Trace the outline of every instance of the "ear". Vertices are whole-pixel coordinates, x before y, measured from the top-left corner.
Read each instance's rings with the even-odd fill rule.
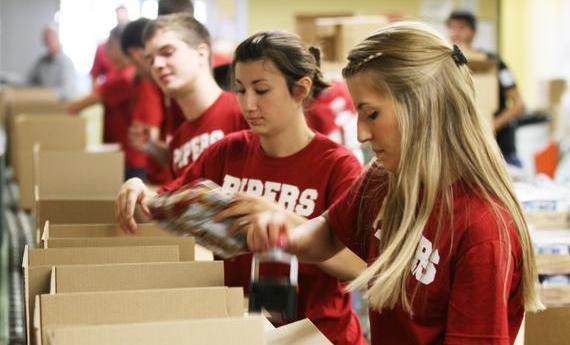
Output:
[[[293,87],[292,94],[293,98],[298,101],[301,102],[303,101],[310,95],[313,83],[311,79],[307,76],[301,78],[297,81]]]
[[[205,60],[203,61],[207,61],[208,65],[210,64],[210,61],[212,57],[211,55],[211,51],[210,47],[206,44],[204,43],[200,43],[196,48],[196,50],[201,58]]]

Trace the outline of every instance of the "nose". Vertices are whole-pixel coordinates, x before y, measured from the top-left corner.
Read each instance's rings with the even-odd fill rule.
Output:
[[[357,123],[357,138],[360,143],[365,143],[371,140],[372,139],[372,135],[370,130],[367,125],[363,120],[359,119]]]
[[[158,71],[159,70],[162,68],[164,68],[166,64],[165,58],[160,56],[156,56],[153,60],[151,66],[151,68]]]
[[[249,112],[257,110],[257,98],[254,93],[255,92],[245,91],[244,95],[243,96],[244,98],[243,103],[244,101],[245,110]]]

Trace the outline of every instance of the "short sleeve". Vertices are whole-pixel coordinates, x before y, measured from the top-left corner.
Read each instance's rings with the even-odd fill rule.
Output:
[[[351,187],[363,172],[362,166],[355,156],[348,151],[334,161],[334,167],[329,180],[330,190],[328,196],[327,205],[332,205],[335,201],[343,196],[347,190],[351,189]]]
[[[500,84],[503,89],[510,89],[516,87],[516,82],[514,76],[512,72],[504,62],[500,58],[499,61],[499,80]]]
[[[335,236],[347,247],[352,251],[365,260],[368,254],[364,252],[356,236],[357,226],[357,222],[359,211],[359,205],[361,198],[361,192],[365,177],[363,176],[353,182],[352,186],[346,189],[332,205],[326,213],[330,227]]]
[[[512,245],[511,252],[507,253],[507,244],[499,238],[499,228],[496,221],[489,219],[489,215],[471,225],[468,230],[471,234],[467,245],[460,243],[458,249],[458,256],[455,264],[448,310],[445,344],[479,345],[488,344],[506,345],[511,343],[510,324],[515,317],[515,322],[523,321],[524,309],[520,289],[521,280],[520,247],[514,229],[510,229],[510,238]],[[507,254],[511,258],[509,267],[507,268]]]

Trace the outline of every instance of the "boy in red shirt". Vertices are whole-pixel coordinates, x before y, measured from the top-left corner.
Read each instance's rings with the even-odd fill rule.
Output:
[[[517,201],[499,150],[484,116],[478,113],[466,58],[456,45],[452,47],[434,30],[423,24],[400,22],[382,29],[360,43],[350,53],[343,73],[359,113],[358,140],[369,144],[377,157],[361,179],[322,216],[294,228],[279,214],[270,212],[260,215],[248,234],[248,245],[253,250],[261,250],[279,239],[285,250],[306,261],[319,262],[347,247],[369,262],[369,268],[349,285],[349,289],[363,289],[369,302],[372,345],[499,344],[514,344],[525,312],[541,308],[536,286],[538,281],[533,249],[521,207]]]
[[[204,151],[179,179],[162,189],[169,191],[200,178],[207,178],[219,184],[227,191],[238,193],[233,206],[217,216],[221,219],[234,216],[238,218],[235,223],[246,227],[263,211],[274,210],[285,217],[290,224],[300,224],[329,207],[361,173],[361,166],[350,151],[321,134],[315,134],[306,123],[303,111],[305,100],[312,95],[314,89],[320,90],[328,86],[322,79],[317,60],[302,44],[297,36],[276,32],[261,32],[247,39],[237,47],[233,67],[240,106],[245,118],[252,129],[228,135]],[[304,264],[299,267],[298,318],[308,317],[334,344],[365,344],[358,319],[351,308],[351,296],[344,293],[344,287],[340,280],[326,272],[351,280],[365,265],[348,250],[339,255],[344,265],[340,269],[335,260],[317,265]],[[150,195],[140,180],[132,179],[123,185],[117,200],[117,212],[120,224],[125,231],[137,231],[132,212],[136,202],[143,204]],[[245,255],[225,260],[225,281],[227,285],[248,288],[251,268],[251,255]],[[271,267],[264,274],[278,274],[281,270]]]
[[[248,128],[241,115],[235,95],[221,90],[212,76],[211,67],[211,48],[209,32],[204,26],[189,14],[177,14],[162,16],[148,24],[144,32],[145,56],[155,80],[162,90],[178,104],[186,120],[176,129],[168,148],[168,157],[174,177],[180,176],[183,170],[196,159],[209,146],[229,133]]]

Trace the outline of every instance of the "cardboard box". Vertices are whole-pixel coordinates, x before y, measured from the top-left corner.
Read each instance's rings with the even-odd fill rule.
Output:
[[[307,319],[277,328],[264,329],[264,323],[265,319],[259,316],[250,316],[241,318],[223,318],[131,324],[67,327],[54,327],[46,330],[49,345],[97,345],[101,344],[112,345],[128,345],[133,344],[144,345],[167,344],[252,345],[262,344],[275,345],[328,345],[333,344]]]
[[[201,287],[218,286],[224,286],[224,267],[222,261],[214,262],[179,262],[94,265],[53,266],[51,280],[51,293],[86,292],[130,290]]]
[[[570,307],[548,307],[546,310],[535,313],[527,313],[525,321],[525,345],[556,345],[567,344],[570,338]]]
[[[482,116],[492,121],[499,108],[499,91],[498,68],[498,61],[480,57],[470,56],[468,58],[468,66],[471,71],[475,90],[475,94],[478,106]]]
[[[35,150],[35,160],[34,169],[36,169],[35,178],[35,184],[39,187],[39,197],[58,195],[81,196],[101,195],[116,196],[124,180],[124,154],[120,152],[82,152],[60,151],[45,151]]]
[[[554,275],[565,274],[570,274],[570,255],[546,255],[537,255],[536,258],[537,269],[540,274]]]
[[[525,216],[528,223],[533,226],[534,230],[549,229],[570,229],[570,212],[566,211],[533,211],[529,212],[525,212]]]
[[[141,246],[176,245],[179,249],[180,261],[194,261],[194,250],[195,242],[193,237],[150,237],[135,236],[131,237],[114,237],[86,238],[77,237],[75,238],[47,238],[44,242],[44,248],[61,248],[94,247],[118,247]]]
[[[65,293],[52,295],[44,294],[37,297],[34,318],[34,333],[39,344],[47,344],[45,330],[52,327],[64,326],[133,323],[155,321],[162,321],[243,316],[244,309],[243,288],[209,287],[203,288],[169,289],[79,293]]]
[[[138,231],[134,234],[128,234],[121,230],[119,226],[115,224],[48,224],[44,225],[42,237],[42,242],[44,237],[60,238],[65,237],[69,238],[74,237],[114,237],[118,236],[123,237],[136,236],[153,237],[151,236],[166,237],[174,237],[175,235],[168,231],[161,228],[158,224],[154,223],[138,224]],[[195,245],[194,250],[195,252],[194,256],[196,261],[211,261],[214,259],[211,251],[199,245]],[[144,221],[142,218],[137,221]]]
[[[11,138],[12,141],[10,146],[12,161],[12,167],[20,188],[20,207],[27,210],[31,210],[33,206],[34,196],[33,192],[34,178],[34,168],[33,147],[36,143],[40,143],[43,150],[83,151],[86,146],[86,122],[84,118],[65,116],[67,115],[59,116],[42,117],[23,115],[18,115],[15,119],[13,134]]]
[[[67,248],[45,249],[30,249],[26,246],[24,250],[23,260],[22,264],[24,276],[24,280],[26,316],[26,320],[28,336],[28,345],[29,345],[31,322],[30,318],[33,313],[33,302],[36,295],[50,292],[51,271],[53,265],[101,264],[116,263],[159,262],[174,262],[179,261],[178,246],[128,247],[102,248]]]
[[[142,345],[172,344],[245,345],[266,345],[263,329],[263,319],[259,317],[245,317],[243,318],[220,318],[193,320],[131,324],[92,326],[65,328],[53,328],[47,330],[48,344],[53,345],[129,345],[133,344]]]
[[[116,221],[115,212],[115,195],[80,196],[62,195],[39,196],[39,192],[36,189],[36,197],[34,211],[35,224],[44,224],[49,220],[50,224],[90,224],[113,223]],[[36,239],[38,246],[40,241],[40,228],[36,225]]]

